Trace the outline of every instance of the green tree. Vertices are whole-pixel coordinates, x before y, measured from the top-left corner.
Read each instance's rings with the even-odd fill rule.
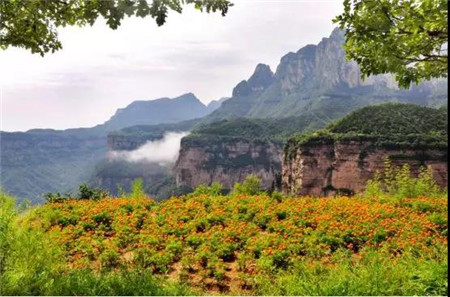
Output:
[[[228,9],[232,4],[227,0],[155,0],[151,1],[145,0],[56,0],[1,0],[0,5],[0,48],[5,49],[11,46],[24,48],[41,55],[61,49],[62,45],[58,38],[57,28],[74,25],[83,26],[88,24],[92,26],[101,15],[111,29],[117,29],[123,19],[130,16],[144,17],[151,16],[160,27],[166,22],[169,10],[181,13],[184,5],[192,4],[201,11],[212,12],[220,11],[223,16],[227,13]]]
[[[246,177],[242,183],[235,183],[232,193],[235,194],[253,195],[257,195],[261,193],[262,191],[260,190],[262,182],[260,178],[257,176],[252,174],[247,176]]]
[[[147,195],[145,192],[143,184],[143,179],[141,178],[136,178],[131,185],[131,192],[128,196],[128,198],[137,199],[146,197]]]
[[[420,83],[422,79],[428,80],[432,78],[447,77],[447,47],[448,37],[447,18],[448,14],[447,1],[443,0],[380,0],[376,1],[356,0],[344,0],[344,12],[333,19],[346,33],[346,41],[344,47],[348,58],[356,61],[360,66],[363,78],[371,75],[387,73],[393,73],[399,86],[407,88],[413,83]]]
[[[221,195],[222,193],[223,186],[219,183],[217,182],[213,182],[209,187],[203,184],[200,185],[196,187],[194,191],[187,196],[192,197],[194,197],[202,195],[208,195],[212,197],[216,197]]]
[[[79,186],[78,191],[78,199],[83,200],[97,200],[107,198],[110,194],[106,191],[98,188],[94,188],[85,183],[84,183]]]

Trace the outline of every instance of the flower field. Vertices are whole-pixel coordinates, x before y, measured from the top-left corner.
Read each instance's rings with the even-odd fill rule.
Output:
[[[169,281],[185,284],[195,292],[235,294],[316,294],[336,293],[336,286],[343,286],[342,295],[352,294],[351,284],[333,284],[331,292],[325,290],[326,283],[316,290],[289,289],[296,277],[309,272],[311,281],[324,282],[328,279],[336,280],[340,275],[348,281],[368,270],[367,289],[356,293],[406,295],[423,293],[445,295],[447,288],[445,277],[447,273],[447,197],[423,197],[395,200],[339,197],[333,198],[285,198],[278,201],[266,195],[241,195],[213,197],[201,196],[173,198],[157,203],[145,198],[139,199],[114,198],[91,201],[70,200],[63,203],[52,203],[36,208],[20,219],[20,224],[42,231],[49,243],[61,249],[64,260],[63,271],[88,270],[96,272],[130,270],[148,271]],[[399,286],[390,283],[387,291],[374,287],[372,271],[383,268],[383,282],[400,282]],[[399,267],[409,271],[403,275],[395,270]],[[401,288],[401,282],[406,286],[411,289]]]

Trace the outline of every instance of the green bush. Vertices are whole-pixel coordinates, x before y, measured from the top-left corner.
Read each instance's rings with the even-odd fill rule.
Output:
[[[221,195],[222,193],[222,188],[223,188],[221,184],[217,182],[213,182],[209,187],[203,184],[196,187],[194,191],[192,193],[188,194],[188,197],[193,197],[203,195],[207,195],[212,197],[216,197]]]
[[[448,296],[447,281],[448,265],[446,259],[442,260],[404,256],[399,259],[391,259],[383,257],[374,252],[369,252],[362,260],[355,262],[351,260],[352,256],[344,253],[338,253],[330,259],[330,265],[325,265],[319,261],[297,261],[285,271],[281,269],[276,274],[263,274],[256,277],[251,281],[254,288],[253,295],[322,296],[374,296],[417,295],[422,296],[437,295]],[[277,257],[277,263],[284,267],[282,255]],[[260,266],[274,264],[273,260],[268,263],[260,262]]]
[[[418,177],[411,177],[410,168],[407,163],[400,167],[393,167],[389,159],[386,159],[383,173],[377,172],[374,177],[367,182],[364,196],[369,197],[389,197],[397,199],[406,198],[414,198],[420,196],[436,197],[442,195],[443,192],[433,179],[431,170],[421,167]]]
[[[5,262],[8,258],[11,252],[11,241],[14,235],[14,227],[13,222],[17,215],[17,211],[14,199],[1,192],[0,193],[0,274],[4,272],[5,266]]]
[[[61,203],[66,201],[71,198],[67,195],[63,195],[59,193],[49,193],[51,192],[44,194],[45,201],[48,203]]]
[[[199,236],[194,234],[189,236],[186,239],[186,243],[190,246],[195,249],[196,248],[201,244],[203,243],[203,239]]]
[[[44,197],[47,203],[61,203],[66,201],[70,199],[89,200],[97,200],[106,198],[109,196],[109,192],[101,189],[92,187],[85,183],[82,183],[78,188],[78,192],[75,196],[70,193],[62,194],[58,192],[54,193],[45,193]]]
[[[282,202],[283,198],[283,194],[281,192],[277,191],[273,191],[271,194],[271,197],[277,201],[278,202]]]
[[[103,251],[99,258],[102,268],[108,269],[115,268],[119,266],[121,262],[120,259],[119,254],[117,251],[110,249]]]
[[[0,295],[38,295],[42,288],[51,285],[54,275],[60,273],[64,262],[62,259],[62,251],[58,248],[54,248],[48,240],[44,238],[42,231],[38,230],[19,224],[20,214],[15,204],[15,199],[1,192],[0,195]]]
[[[112,220],[109,214],[105,212],[101,212],[93,216],[92,218],[95,223],[99,225],[102,224],[106,226],[110,226]]]
[[[101,189],[90,187],[89,185],[85,184],[81,184],[78,189],[78,199],[83,200],[96,200],[103,199],[109,196],[109,193],[106,191]]]
[[[139,179],[134,180],[132,184],[131,185],[131,192],[127,197],[132,199],[137,198],[143,198],[147,197],[147,194],[146,194],[144,189],[143,182],[142,178],[137,178]]]
[[[260,178],[255,175],[248,175],[242,183],[236,183],[232,191],[232,194],[256,195],[261,194],[262,191],[260,190],[262,182]]]

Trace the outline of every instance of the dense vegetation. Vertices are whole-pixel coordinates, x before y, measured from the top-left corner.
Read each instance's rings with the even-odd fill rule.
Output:
[[[96,163],[104,157],[107,151],[106,144],[106,137],[79,135],[84,133],[80,129],[79,133],[74,131],[35,130],[30,132],[18,132],[14,133],[0,132],[0,155],[1,159],[0,174],[1,187],[9,193],[17,196],[19,200],[27,198],[31,199],[32,203],[40,203],[44,201],[43,194],[50,191],[63,191],[75,189],[77,185],[89,179],[90,174],[94,168]]]
[[[162,138],[165,133],[169,132],[184,131],[188,131],[192,129],[196,125],[201,121],[198,119],[189,120],[183,121],[177,123],[173,123],[153,125],[137,125],[125,128],[109,133],[109,136],[137,136],[146,137],[147,140]]]
[[[399,134],[403,135],[418,134],[429,134],[446,135],[448,132],[448,120],[447,122],[448,110],[445,108],[436,109],[410,104],[386,103],[382,104],[364,107],[329,125],[327,129],[333,133],[349,133],[371,135],[392,135]]]
[[[263,119],[237,118],[222,120],[212,123],[202,124],[196,127],[186,139],[186,141],[193,140],[208,140],[227,139],[240,138],[250,140],[269,140],[282,143],[286,141],[287,138],[300,130],[308,129],[308,125],[310,124],[310,118],[306,117],[287,117],[289,118],[275,119]]]
[[[300,146],[306,146],[310,145],[332,143],[336,141],[367,141],[373,143],[373,148],[379,147],[390,148],[435,148],[444,149],[448,147],[448,119],[447,121],[448,110],[444,107],[437,109],[420,106],[412,104],[385,103],[383,104],[368,106],[357,110],[337,121],[330,124],[323,129],[308,133],[299,133],[288,140],[285,149],[285,158],[288,160],[293,158]]]
[[[1,294],[38,295],[175,295],[206,294],[313,295],[447,295],[447,195],[439,191],[430,196],[424,196],[435,184],[425,174],[418,179],[402,178],[404,171],[400,170],[382,182],[399,181],[402,186],[384,192],[373,183],[369,192],[356,198],[340,197],[330,198],[284,197],[276,191],[270,196],[259,191],[259,181],[252,175],[243,184],[237,184],[229,196],[223,196],[220,185],[216,183],[209,187],[201,186],[191,194],[159,202],[146,198],[141,181],[134,182],[132,193],[117,198],[106,198],[98,200],[72,199],[59,203],[51,203],[30,209],[21,215],[11,198],[1,193],[0,203]],[[410,185],[414,185],[415,192],[403,192]]]

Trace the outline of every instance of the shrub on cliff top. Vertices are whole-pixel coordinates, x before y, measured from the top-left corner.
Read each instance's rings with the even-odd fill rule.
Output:
[[[383,104],[369,106],[356,110],[343,118],[329,125],[325,128],[311,133],[299,133],[289,139],[285,147],[285,160],[289,161],[295,158],[297,151],[301,146],[332,143],[335,141],[372,141],[376,147],[406,147],[410,148],[421,147],[446,148],[448,145],[448,125],[447,116],[448,112],[446,108],[435,109],[412,104],[385,103]]]
[[[426,134],[447,135],[448,131],[447,113],[447,109],[437,109],[411,104],[386,103],[377,105],[366,106],[351,113],[336,122],[330,124],[326,129],[333,133],[352,133],[368,135],[384,135],[399,134],[403,135],[420,134]]]

